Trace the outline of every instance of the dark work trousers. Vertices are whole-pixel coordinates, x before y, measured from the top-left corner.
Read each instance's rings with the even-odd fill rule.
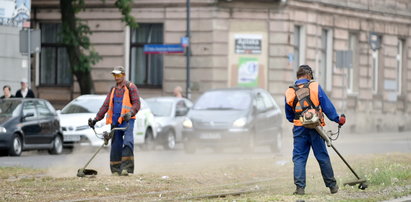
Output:
[[[134,173],[134,136],[133,138],[134,119],[130,119],[128,122],[124,121],[120,124],[118,124],[118,119],[121,115],[122,101],[122,97],[120,98],[114,96],[114,105],[112,123],[112,128],[115,127],[128,127],[126,131],[115,131],[114,135],[111,141],[110,164],[110,168],[112,173],[118,173],[120,174],[122,170],[127,170],[128,173]]]
[[[315,129],[309,129],[302,126],[294,126],[293,131],[294,147],[293,152],[294,174],[294,182],[297,187],[305,188],[306,184],[306,164],[308,156],[310,151],[310,147],[312,147],[315,157],[319,164],[321,171],[322,176],[326,187],[332,187],[336,185],[336,181],[334,175],[331,163],[326,147],[325,142],[320,136]]]

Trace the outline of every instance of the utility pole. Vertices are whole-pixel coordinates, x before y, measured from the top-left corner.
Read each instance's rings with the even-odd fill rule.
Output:
[[[187,99],[191,99],[191,94],[190,75],[190,63],[191,47],[190,49],[191,43],[190,24],[190,0],[187,0],[186,3],[186,36],[188,39],[188,44],[186,48],[186,97]]]

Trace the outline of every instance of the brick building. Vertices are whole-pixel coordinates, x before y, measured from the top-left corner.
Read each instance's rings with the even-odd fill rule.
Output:
[[[315,76],[339,110],[347,115],[349,128],[356,131],[395,130],[411,130],[411,5],[408,0],[191,0],[191,85],[193,100],[207,89],[243,85],[255,85],[267,89],[282,106],[283,94],[295,78],[295,70],[299,64],[308,64],[314,68]],[[137,84],[143,97],[170,95],[177,84],[185,88],[186,69],[185,56],[181,54],[149,55],[143,53],[143,44],[178,44],[186,31],[186,15],[185,0],[135,0],[132,15],[136,17],[140,25],[139,29],[133,30],[125,26],[121,21],[121,14],[113,5],[113,1],[87,0],[87,9],[78,15],[87,22],[94,33],[90,38],[94,47],[104,58],[93,67],[92,74],[97,93],[105,93],[113,84],[113,79],[109,73],[114,65],[122,65],[126,67],[129,79]],[[33,68],[35,85],[35,89],[39,96],[53,101],[57,105],[66,103],[79,94],[78,86],[67,71],[67,57],[63,47],[58,41],[58,34],[60,17],[58,1],[32,0],[32,25],[42,30],[42,52],[36,55]],[[339,67],[337,54],[340,50],[352,52],[351,65]],[[245,74],[240,67],[250,62],[258,68],[255,74]],[[256,82],[244,83],[242,78],[253,77]]]

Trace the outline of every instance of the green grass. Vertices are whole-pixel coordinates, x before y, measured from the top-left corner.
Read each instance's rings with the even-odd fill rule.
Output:
[[[366,176],[371,186],[372,185],[388,186],[393,185],[400,185],[404,183],[402,182],[409,182],[411,179],[411,168],[410,164],[403,164],[394,162],[394,163],[385,160],[383,161],[376,161],[373,167],[375,169],[372,171]]]

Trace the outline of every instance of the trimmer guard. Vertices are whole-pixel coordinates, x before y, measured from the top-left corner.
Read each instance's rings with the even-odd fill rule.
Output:
[[[79,177],[83,177],[96,175],[99,173],[95,170],[91,169],[87,169],[81,168],[82,169],[78,169],[77,176]]]

